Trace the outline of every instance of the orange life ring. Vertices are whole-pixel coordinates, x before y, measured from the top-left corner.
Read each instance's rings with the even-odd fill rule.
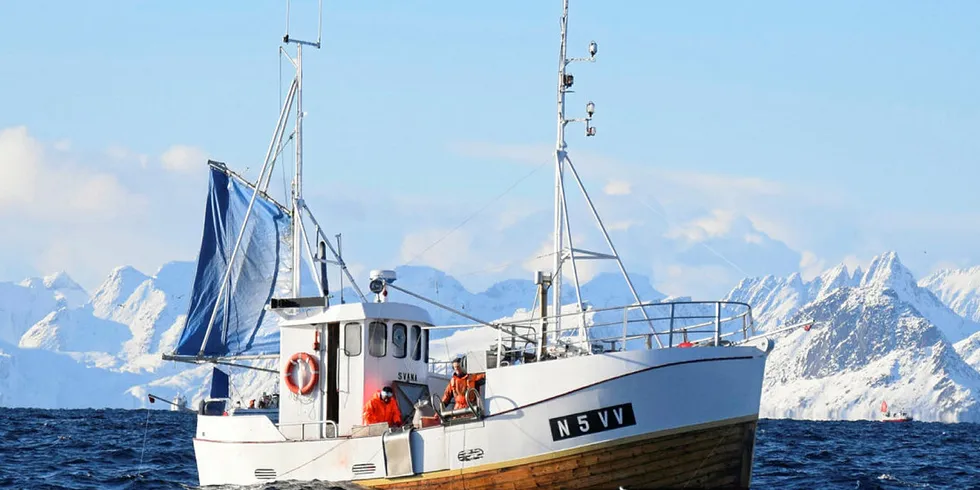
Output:
[[[319,367],[319,362],[313,355],[303,352],[298,352],[292,355],[284,371],[284,382],[291,393],[306,395],[312,392],[318,382]],[[295,367],[300,361],[304,362],[312,373],[306,384],[300,387],[294,382],[293,377]]]

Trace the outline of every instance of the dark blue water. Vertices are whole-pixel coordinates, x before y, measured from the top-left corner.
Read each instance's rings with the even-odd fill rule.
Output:
[[[0,419],[0,488],[119,489],[196,488],[197,477],[192,445],[195,421],[194,415],[158,411],[130,410],[60,410],[2,409]],[[769,489],[835,489],[980,488],[980,426],[972,424],[844,422],[821,422],[766,420],[759,422],[752,488]],[[285,489],[329,488],[320,484],[269,484],[256,488]]]

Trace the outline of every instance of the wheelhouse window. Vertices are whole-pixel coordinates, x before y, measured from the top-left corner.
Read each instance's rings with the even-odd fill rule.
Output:
[[[370,322],[368,332],[369,340],[369,355],[376,357],[383,357],[386,355],[387,347],[387,326],[385,322]]]
[[[422,357],[422,331],[421,327],[417,325],[413,325],[411,338],[412,342],[412,359],[416,361],[420,360]]]
[[[423,329],[422,335],[423,359],[425,363],[429,363],[429,330]]]
[[[407,325],[400,323],[395,323],[392,327],[392,334],[391,338],[392,348],[392,355],[396,358],[405,358],[407,351]]]
[[[351,357],[359,356],[361,354],[362,346],[361,323],[347,323],[345,326],[345,340],[344,349],[347,355]]]

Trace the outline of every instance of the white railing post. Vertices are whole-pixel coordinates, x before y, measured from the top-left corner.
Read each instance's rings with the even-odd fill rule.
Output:
[[[623,325],[622,337],[623,345],[622,350],[625,351],[626,349],[627,336],[628,316],[628,312],[631,306],[627,306],[625,309],[624,307]]]
[[[721,302],[715,302],[715,326],[714,345],[719,347],[720,343],[720,333],[721,327],[720,323],[721,315]]]
[[[501,357],[503,345],[502,338],[502,330],[498,330],[497,347],[497,353],[496,366],[497,368],[501,367]]]
[[[627,317],[629,317],[630,306],[625,307],[627,308],[623,308],[623,351],[626,351],[626,326],[630,324],[627,323]]]
[[[673,348],[674,321],[675,311],[675,303],[670,303],[669,328],[669,340],[668,346]]]

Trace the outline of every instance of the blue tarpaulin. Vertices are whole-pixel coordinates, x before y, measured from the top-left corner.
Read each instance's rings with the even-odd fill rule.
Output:
[[[228,374],[227,374],[216,367],[213,369],[210,394],[209,398],[213,399],[228,398],[229,396],[229,381]]]
[[[264,309],[276,291],[277,281],[288,281],[288,274],[280,274],[281,264],[290,262],[288,245],[290,218],[280,207],[260,194],[256,199],[243,236],[240,248],[232,264],[231,257],[253,193],[252,188],[218,168],[212,167],[204,228],[186,324],[175,350],[175,355],[214,357],[242,355],[278,354],[279,334],[276,315]],[[216,307],[217,312],[205,345],[205,336]],[[228,279],[222,292],[222,283],[229,269]]]

